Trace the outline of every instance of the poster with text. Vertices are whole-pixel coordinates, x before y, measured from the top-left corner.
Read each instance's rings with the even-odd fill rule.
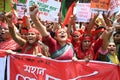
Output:
[[[16,8],[18,16],[18,18],[21,18],[22,20],[22,18],[25,14],[24,15],[24,11],[26,7],[26,5],[24,4],[18,3],[17,5],[16,3]]]
[[[27,3],[27,9],[31,6],[35,4],[37,4],[39,8],[39,14],[38,14],[40,17],[42,21],[47,21],[58,22],[58,14],[60,10],[61,3],[57,1],[53,0],[28,0]],[[29,12],[28,13],[29,15]]]
[[[91,0],[91,6],[92,12],[101,11],[107,11],[109,8],[110,0]]]
[[[89,22],[90,18],[91,18],[91,14],[90,3],[77,3],[76,8],[76,14],[77,22]]]
[[[110,3],[109,9],[110,13],[110,15],[111,15],[119,11],[120,11],[120,0],[111,0]]]

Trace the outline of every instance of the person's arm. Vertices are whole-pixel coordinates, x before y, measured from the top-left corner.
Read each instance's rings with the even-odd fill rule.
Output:
[[[111,22],[113,21],[109,19],[109,14],[111,13],[105,14],[103,11],[103,14],[102,14],[106,24],[106,26],[111,27],[112,27],[113,22]]]
[[[97,12],[97,15],[96,13],[92,19],[91,17],[88,27],[86,27],[86,31],[89,33],[90,33],[92,28],[93,28],[95,24],[95,20],[96,20],[99,14]]]
[[[12,37],[19,45],[24,46],[24,45],[26,42],[27,41],[23,39],[19,36],[21,35],[18,35],[15,29],[15,26],[13,22],[12,24],[12,15],[13,14],[9,13],[5,15],[6,22],[8,23],[9,31]]]
[[[25,18],[25,23],[23,24],[27,24],[24,26],[28,28],[26,29],[30,29],[31,28],[31,24],[29,19],[27,15],[26,16],[27,9],[24,10],[23,22]]]
[[[25,22],[27,23],[23,23],[27,25],[24,27],[27,27],[27,29],[30,29],[31,27],[30,21],[28,17],[24,15],[23,19],[24,18],[25,18]]]
[[[30,16],[35,25],[37,29],[41,34],[43,37],[50,35],[49,34],[49,32],[47,32],[46,27],[42,24],[37,15],[37,14],[39,10],[38,11],[38,6],[36,5],[32,5],[34,6],[30,7]]]
[[[105,51],[107,48],[108,44],[110,41],[110,39],[112,35],[114,29],[112,28],[114,27],[109,27],[108,29],[103,32],[100,38],[103,39],[103,43],[101,47],[102,51]]]
[[[67,30],[68,36],[68,38],[70,38],[72,29],[73,27],[73,31],[76,31],[75,22],[76,22],[75,19],[75,15],[71,15],[70,18],[70,19]]]

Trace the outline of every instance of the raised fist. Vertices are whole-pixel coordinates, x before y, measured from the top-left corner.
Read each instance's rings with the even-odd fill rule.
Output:
[[[37,15],[37,14],[39,10],[37,5],[34,5],[29,8],[30,12],[30,15],[33,16]]]

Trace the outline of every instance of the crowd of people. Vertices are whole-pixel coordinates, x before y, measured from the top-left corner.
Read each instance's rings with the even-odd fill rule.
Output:
[[[28,16],[23,16],[27,19],[24,23],[22,19],[18,19],[17,24],[12,23],[13,16],[11,12],[6,13],[2,13],[0,16],[0,50],[4,50],[8,53],[15,54],[30,54],[38,56],[43,56],[48,57],[52,59],[63,60],[71,60],[75,61],[79,60],[83,60],[87,61],[92,60],[104,61],[113,63],[118,64],[120,64],[120,14],[119,12],[115,15],[115,19],[113,22],[109,17],[109,12],[108,14],[102,13],[103,19],[103,21],[99,21],[97,22],[97,19],[100,14],[98,13],[94,14],[94,15],[93,19],[92,17],[89,22],[76,22],[76,17],[75,15],[71,15],[70,19],[69,24],[66,25],[62,24],[61,16],[59,16],[59,20],[58,23],[49,21],[43,21],[39,18],[37,14],[39,11],[38,7],[37,5],[33,5],[30,9],[30,18],[26,17]],[[76,29],[76,24],[79,24],[79,29]],[[97,24],[100,22],[101,22],[101,24]]]

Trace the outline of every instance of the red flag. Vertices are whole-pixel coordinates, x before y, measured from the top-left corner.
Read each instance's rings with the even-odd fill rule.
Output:
[[[24,27],[28,26],[26,24],[26,16],[23,16],[22,19]]]
[[[75,7],[76,2],[73,2],[71,6],[70,6],[68,10],[65,18],[63,22],[63,25],[65,25],[69,23],[69,19],[72,14],[73,16],[74,5]]]

